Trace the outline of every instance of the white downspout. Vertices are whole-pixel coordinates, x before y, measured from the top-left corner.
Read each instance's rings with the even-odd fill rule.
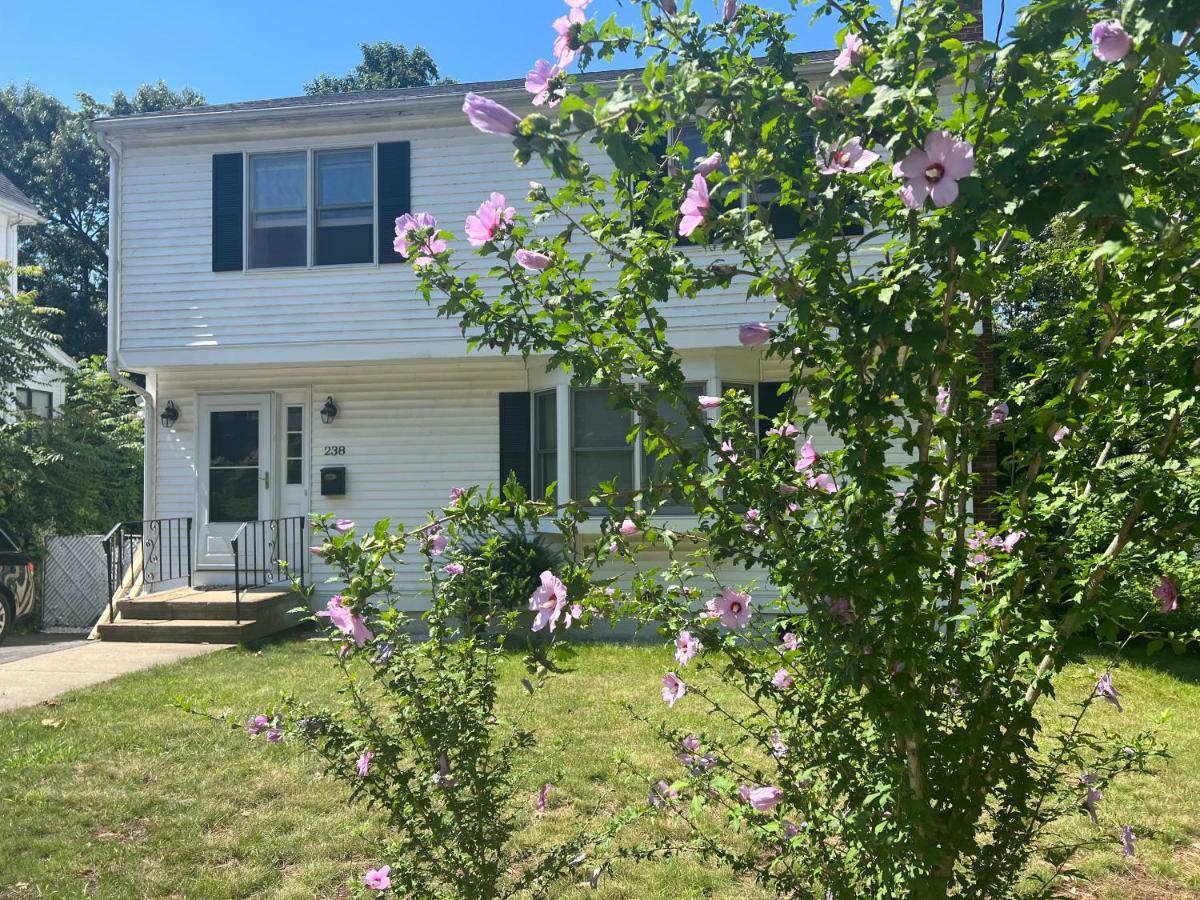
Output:
[[[153,393],[125,377],[121,371],[119,358],[121,313],[120,304],[120,278],[122,266],[120,224],[121,218],[121,159],[118,147],[101,133],[93,130],[96,139],[109,156],[108,276],[107,347],[107,371],[119,384],[141,396],[144,401],[144,470],[143,519],[155,519],[156,505],[155,479],[156,475],[157,425],[157,412]]]

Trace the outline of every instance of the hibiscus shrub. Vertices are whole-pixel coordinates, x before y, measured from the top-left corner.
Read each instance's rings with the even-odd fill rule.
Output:
[[[545,666],[537,666],[523,682],[522,703],[498,707],[499,665],[514,618],[503,567],[506,542],[481,540],[502,527],[524,533],[551,510],[543,504],[528,504],[517,494],[507,498],[456,489],[447,506],[419,528],[392,530],[385,520],[361,535],[350,520],[315,519],[324,541],[312,549],[334,568],[341,589],[316,616],[331,631],[331,654],[343,675],[340,704],[320,707],[286,696],[277,709],[251,718],[245,727],[270,742],[296,741],[323,758],[328,775],[349,782],[352,800],[383,811],[392,837],[360,882],[369,891],[388,891],[407,898],[462,898],[466,900],[548,896],[549,886],[577,873],[581,880],[600,874],[590,857],[621,829],[627,817],[579,823],[577,834],[550,847],[528,849],[515,839],[533,811],[544,808],[551,784],[533,792],[519,788],[534,739],[532,724],[539,685],[549,675]],[[545,601],[540,624],[556,629],[571,625],[580,613],[567,607],[565,585],[546,571],[537,595]],[[410,546],[422,554],[429,588],[426,611],[406,613],[420,593],[396,572]]]
[[[1190,506],[1167,502],[1179,480],[1196,475],[1200,234],[1194,227],[1200,190],[1196,36],[1200,12],[1194,2],[1031,0],[1003,40],[965,40],[972,16],[955,0],[909,1],[887,19],[867,0],[815,0],[816,11],[842,20],[833,67],[789,53],[791,15],[724,1],[715,20],[701,2],[644,3],[638,27],[588,19],[586,0],[573,0],[556,26],[555,63],[539,62],[526,83],[542,113],[521,117],[490,98],[468,93],[463,110],[477,129],[514,143],[516,164],[540,157],[555,182],[532,185],[528,216],[493,194],[467,224],[467,241],[495,265],[486,278],[461,272],[459,241],[425,212],[398,219],[396,250],[415,262],[426,297],[472,341],[569,371],[574,384],[604,387],[638,422],[659,478],[635,495],[604,484],[593,498],[565,499],[557,515],[576,555],[565,578],[544,587],[535,605],[661,622],[679,654],[662,687],[667,704],[711,702],[684,666],[709,666],[743,695],[741,707],[711,706],[741,736],[669,735],[689,767],[656,795],[697,818],[696,846],[791,897],[1010,896],[1043,857],[1048,890],[1073,853],[1046,829],[1064,810],[1092,811],[1098,840],[1134,853],[1137,823],[1109,821],[1100,802],[1106,781],[1156,752],[1148,736],[1114,746],[1087,723],[1120,713],[1119,676],[1105,675],[1064,724],[1040,712],[1077,633],[1115,619],[1130,633],[1142,630],[1108,589],[1123,557],[1157,560],[1195,543],[1200,523]],[[784,412],[762,422],[744,392],[694,398],[667,317],[713,288],[738,289],[759,311],[728,340],[786,369]],[[1060,317],[1061,355],[1012,361],[998,385],[988,351],[993,304],[1061,274],[1073,287]],[[566,71],[626,51],[644,58],[644,70],[603,91]],[[1055,221],[1081,237],[1053,257],[1019,252]],[[718,809],[745,838],[727,842],[703,827]],[[1154,597],[1166,616],[1188,601],[1165,579]],[[689,506],[695,519],[672,530],[658,514],[664,504]],[[680,134],[692,126],[709,149],[692,163]],[[1004,486],[993,491],[997,447],[1010,448]],[[581,540],[579,521],[600,517],[600,535]],[[1136,454],[1143,460],[1133,471],[1117,470],[1113,457]],[[615,559],[635,573],[612,591]],[[751,571],[743,585],[719,581],[740,565]],[[664,402],[684,421],[663,421]],[[1079,541],[1082,522],[1100,530]]]

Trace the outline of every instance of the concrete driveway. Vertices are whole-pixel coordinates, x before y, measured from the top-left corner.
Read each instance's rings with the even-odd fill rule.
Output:
[[[182,644],[85,641],[81,635],[29,635],[14,637],[0,647],[0,712],[41,703],[64,692],[104,682],[120,675],[223,649],[225,644]]]

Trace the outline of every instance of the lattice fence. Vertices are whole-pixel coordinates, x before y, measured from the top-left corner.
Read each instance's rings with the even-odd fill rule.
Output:
[[[42,628],[48,631],[87,631],[95,624],[108,600],[108,582],[102,534],[49,537],[42,575]]]

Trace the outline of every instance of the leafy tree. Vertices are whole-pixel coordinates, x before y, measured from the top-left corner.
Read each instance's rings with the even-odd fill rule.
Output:
[[[102,533],[115,521],[139,518],[142,499],[143,418],[134,398],[106,372],[103,356],[82,361],[78,370],[67,374],[65,403],[54,418],[47,421],[31,416],[0,426],[0,469],[6,474],[0,481],[0,516],[7,519],[25,544],[34,550],[42,536],[49,534]]]
[[[1116,11],[1081,0],[1031,0],[1002,44],[961,40],[967,18],[957,0],[917,0],[886,20],[869,0],[815,3],[841,20],[842,50],[830,75],[815,87],[796,75],[788,17],[749,4],[723,3],[724,21],[706,22],[701,3],[642,2],[642,28],[563,17],[559,63],[643,54],[645,70],[606,94],[562,74],[548,77],[556,112],[520,117],[487,98],[468,95],[464,109],[475,127],[512,141],[520,165],[538,156],[556,176],[554,185],[533,187],[528,218],[485,203],[471,232],[491,270],[472,275],[427,212],[399,221],[397,246],[415,262],[426,296],[477,345],[543,358],[640,418],[646,448],[670,475],[636,494],[604,483],[590,500],[602,508],[599,538],[578,523],[598,514],[579,497],[546,510],[576,554],[563,568],[551,621],[571,610],[660,622],[677,649],[678,668],[663,675],[664,701],[700,704],[739,731],[736,741],[662,727],[690,763],[669,788],[695,829],[692,849],[754,876],[787,898],[1050,896],[1078,846],[1051,829],[1060,816],[1087,808],[1096,814],[1095,838],[1134,853],[1137,822],[1108,821],[1099,802],[1106,783],[1157,758],[1152,735],[1117,742],[1093,724],[1120,712],[1119,674],[1105,673],[1063,722],[1041,711],[1079,630],[1116,623],[1143,633],[1112,589],[1125,560],[1139,556],[1165,577],[1200,538],[1195,492],[1177,487],[1198,472],[1200,368],[1200,187],[1196,5],[1132,0]],[[693,399],[666,314],[710,288],[734,286],[775,306],[768,323],[746,322],[736,337],[786,366],[790,403],[783,414],[761,423],[744,393]],[[1010,353],[1007,383],[989,389],[976,352],[981,325],[1004,295],[1065,275],[1054,359]],[[993,527],[972,513],[973,461],[1000,434],[1016,449]],[[713,667],[745,702],[734,708],[689,683],[688,664]],[[720,157],[684,171],[680,128],[691,123]],[[769,602],[754,583],[724,584],[718,574],[740,564],[766,574]],[[1045,254],[1031,247],[1058,220],[1078,237]],[[670,528],[655,513],[682,496],[696,525]],[[657,414],[664,397],[688,418],[691,441]],[[1194,600],[1161,583],[1155,597],[1165,615]],[[770,226],[785,217],[799,226],[795,239],[779,239]],[[1136,463],[1106,465],[1114,447],[1130,448]],[[819,453],[805,436],[828,433],[837,447]],[[613,561],[636,568],[631,582],[617,580]]]
[[[141,86],[131,99],[118,91],[111,104],[104,104],[85,94],[79,94],[77,110],[31,85],[11,85],[0,92],[0,170],[26,193],[48,221],[45,225],[20,229],[22,260],[39,267],[42,273],[26,277],[26,285],[36,290],[44,303],[63,312],[51,322],[51,329],[61,336],[64,351],[76,358],[104,352],[107,299],[107,249],[108,159],[87,132],[88,119],[101,115],[158,111],[203,102],[203,97],[188,88],[176,93],[162,83]]]
[[[319,75],[304,87],[305,93],[311,95],[342,93],[354,91],[423,86],[453,82],[441,78],[438,67],[428,52],[418,45],[410,51],[406,46],[381,41],[361,44],[362,60],[351,72],[344,76]]]
[[[47,344],[53,340],[45,325],[45,317],[55,311],[38,305],[36,295],[31,292],[14,293],[11,288],[12,266],[7,262],[0,259],[0,410],[8,406],[12,387],[24,381],[32,374],[51,365],[46,350]],[[22,267],[16,274],[37,275],[36,269]]]

